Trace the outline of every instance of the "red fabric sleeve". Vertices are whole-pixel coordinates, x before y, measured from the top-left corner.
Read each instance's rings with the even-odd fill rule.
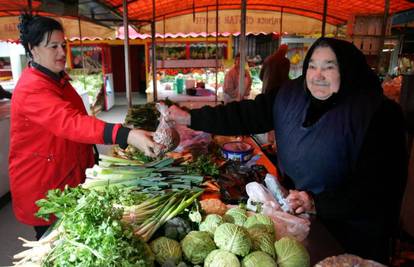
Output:
[[[70,90],[68,100],[64,99],[62,94],[56,90],[51,89],[49,83],[42,83],[36,86],[35,90],[28,91],[26,97],[20,99],[21,103],[19,104],[27,118],[40,126],[45,128],[57,136],[81,143],[94,144],[104,144],[103,134],[105,122],[88,115],[74,103],[80,99],[72,87],[69,85],[61,90]]]

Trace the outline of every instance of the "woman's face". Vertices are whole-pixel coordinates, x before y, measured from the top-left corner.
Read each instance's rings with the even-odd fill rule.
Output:
[[[340,75],[339,68],[336,56],[332,49],[329,47],[317,47],[314,51],[309,62],[308,68],[306,74],[306,82],[307,86],[313,97],[314,97],[320,100],[325,100],[329,98],[332,94],[338,92],[340,85]]]
[[[62,31],[54,30],[51,34],[49,42],[47,42],[47,33],[45,33],[44,37],[41,43],[37,46],[33,47],[31,51],[35,62],[47,68],[55,73],[59,73],[65,69],[66,57],[66,42],[64,38],[64,34]]]

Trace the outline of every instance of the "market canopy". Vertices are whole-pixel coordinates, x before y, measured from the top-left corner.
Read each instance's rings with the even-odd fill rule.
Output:
[[[94,24],[94,23],[83,21],[81,19],[81,30],[83,38],[81,39],[113,39],[116,37],[116,33],[115,29]],[[0,40],[7,41],[15,41],[19,39],[19,32],[17,28],[18,22],[19,24],[18,16],[11,16],[9,17],[0,17]],[[79,22],[77,19],[65,18],[61,18],[55,17],[63,26],[65,33],[66,38],[71,40],[78,39],[80,35],[79,32]]]
[[[28,0],[0,0],[0,16],[18,15],[21,11],[29,9],[30,2],[34,12],[46,15],[53,13],[68,16],[78,16],[105,25],[119,25],[122,18],[123,6],[123,0]],[[240,10],[240,0],[155,0],[156,18],[158,21],[182,15],[191,14],[215,10],[217,4],[220,10]],[[356,15],[376,15],[384,13],[385,0],[327,0],[327,22],[333,25],[344,25]],[[324,0],[249,0],[247,3],[247,10],[257,10],[279,12],[289,13],[321,20],[323,16]],[[148,0],[128,0],[128,16],[132,23],[139,26],[148,24],[152,17],[152,1]],[[414,8],[414,0],[389,0],[389,13],[393,14]]]
[[[220,10],[240,10],[240,0],[205,0],[155,0],[156,18],[158,20],[189,14],[216,9],[216,4],[218,4]],[[384,13],[385,0],[327,0],[327,22],[333,25],[338,25],[345,24],[356,15],[376,15]],[[289,13],[322,20],[323,14],[324,0],[249,0],[247,3],[247,10],[260,10],[281,12],[282,8],[284,13]],[[140,20],[147,21],[152,19],[152,1],[146,0],[137,0],[135,1],[128,1],[128,17],[132,20]],[[390,0],[389,10],[390,14],[414,8],[414,0]],[[102,0],[98,1],[121,15],[123,10],[122,0]],[[148,24],[146,21],[140,24]]]

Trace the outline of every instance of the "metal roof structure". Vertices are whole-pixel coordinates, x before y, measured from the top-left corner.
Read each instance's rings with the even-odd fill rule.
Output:
[[[123,0],[16,0],[12,1],[8,0],[0,0],[0,16],[6,16],[17,15],[23,11],[28,11],[30,6],[35,13],[45,15],[78,16],[82,19],[92,21],[98,24],[109,26],[120,25],[122,22]],[[319,20],[323,19],[324,2],[326,1],[327,5],[327,22],[334,25],[339,25],[346,24],[355,15],[376,15],[384,13],[385,5],[385,1],[379,0],[270,0],[249,0],[247,3],[247,10],[262,10],[289,13],[314,18]],[[153,17],[153,2],[155,2],[155,19],[160,20],[187,14],[194,14],[198,12],[204,12],[207,10],[215,10],[217,5],[219,10],[240,9],[240,0],[154,0],[127,0],[128,8],[128,17],[131,24],[138,26],[149,24]],[[389,14],[392,15],[407,10],[414,9],[414,0],[389,0]]]

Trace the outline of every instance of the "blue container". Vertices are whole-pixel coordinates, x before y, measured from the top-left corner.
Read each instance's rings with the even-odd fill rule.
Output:
[[[222,145],[221,149],[224,157],[228,160],[240,161],[240,162],[244,163],[248,161],[252,156],[253,151],[253,147],[249,144],[244,142],[236,141],[232,141],[234,142],[229,142]]]

